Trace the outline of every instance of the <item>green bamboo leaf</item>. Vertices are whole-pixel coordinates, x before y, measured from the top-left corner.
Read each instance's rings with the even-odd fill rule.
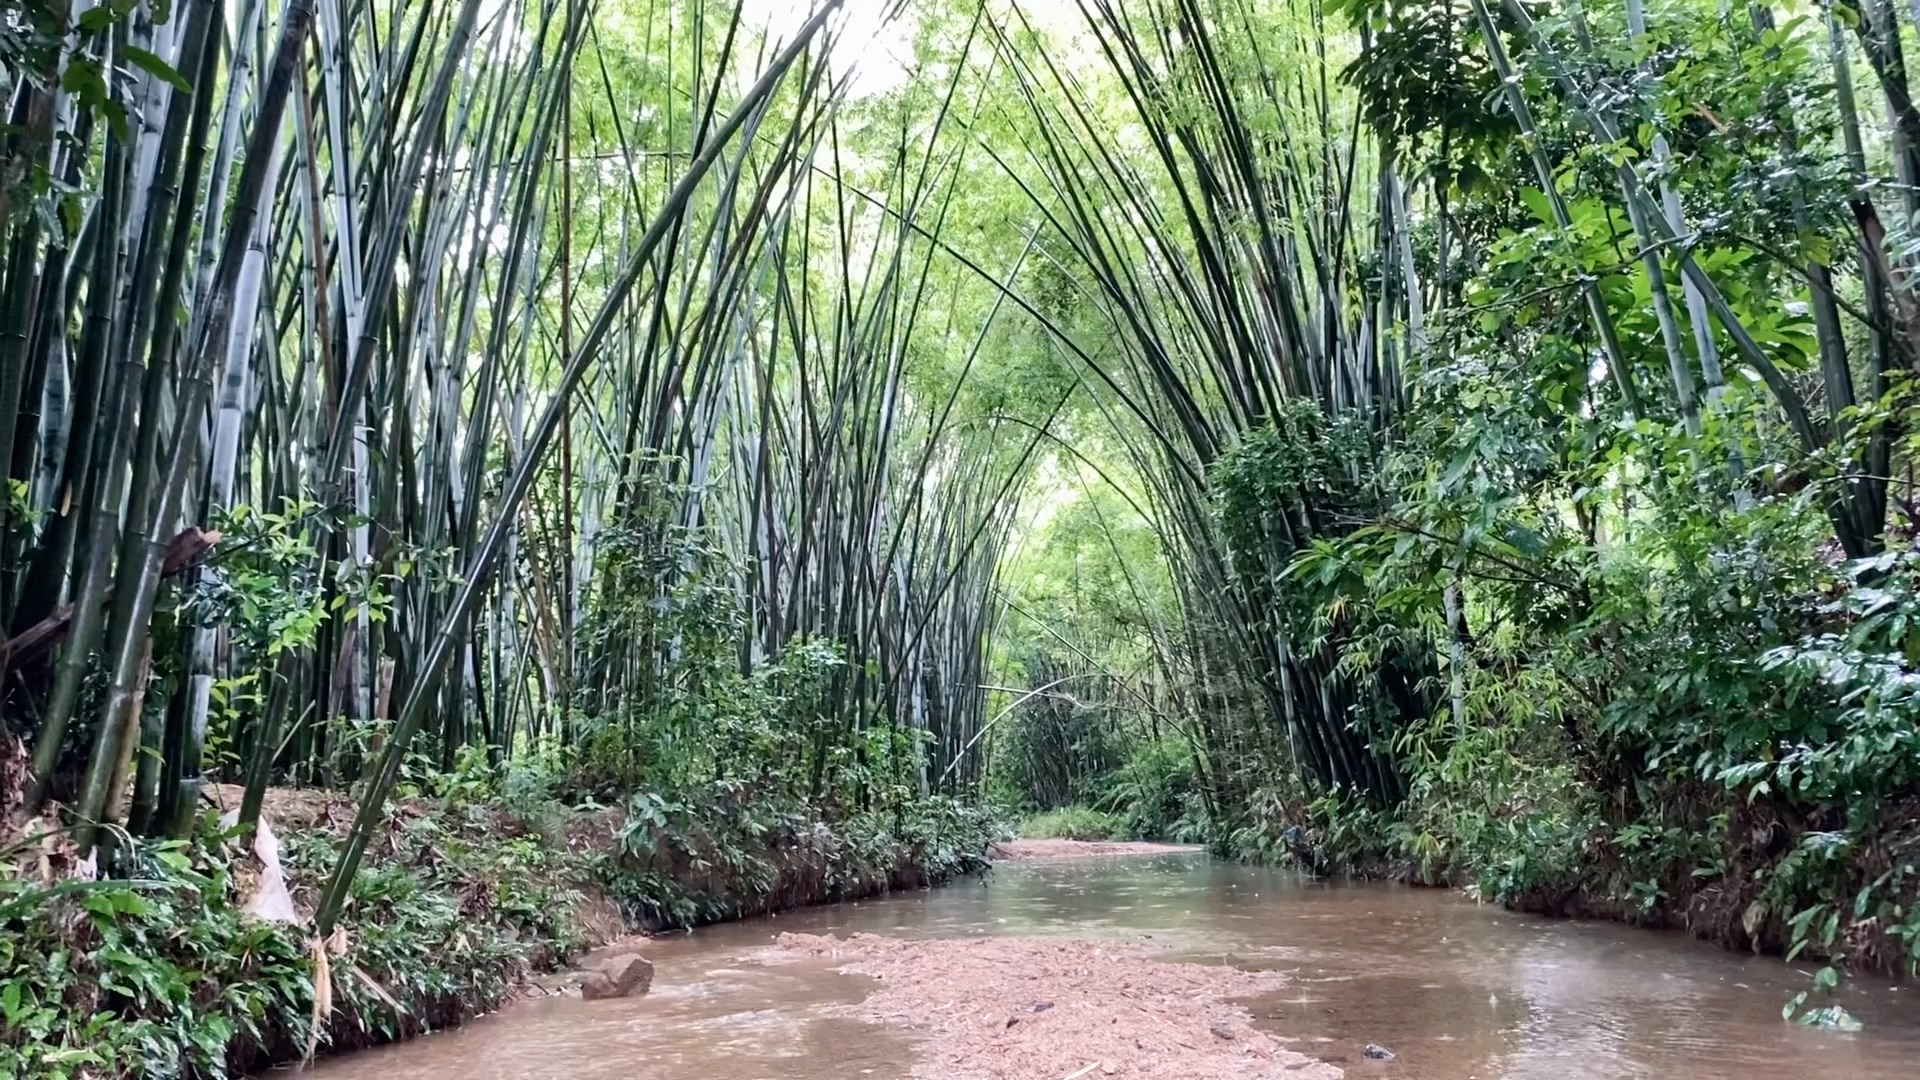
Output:
[[[155,54],[147,50],[132,46],[125,46],[119,51],[123,56],[137,67],[158,78],[184,93],[189,93],[193,90],[190,82],[179,72]]]

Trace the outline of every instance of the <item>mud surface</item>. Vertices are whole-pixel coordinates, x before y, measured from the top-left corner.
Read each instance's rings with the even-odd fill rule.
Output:
[[[1248,1012],[1231,999],[1278,991],[1285,979],[1221,966],[1168,961],[1161,950],[1141,945],[1021,937],[913,940],[858,934],[847,938],[783,933],[776,944],[782,951],[825,960],[842,970],[877,978],[880,987],[850,1012],[862,1018],[901,1027],[926,1036],[911,1075],[928,1080],[1060,1080],[1064,1077],[1181,1077],[1190,1080],[1288,1076],[1311,1080],[1334,1080],[1341,1071],[1284,1048],[1275,1037],[1252,1028]]]
[[[1134,857],[1158,855],[1197,855],[1205,850],[1197,846],[1131,841],[1086,841],[1066,839],[1018,839],[998,842],[990,847],[990,855],[996,861],[1025,861],[1103,857]]]

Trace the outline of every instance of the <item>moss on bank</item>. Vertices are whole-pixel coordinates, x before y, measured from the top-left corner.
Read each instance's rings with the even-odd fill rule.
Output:
[[[258,864],[209,813],[196,840],[144,846],[130,852],[126,879],[84,884],[70,875],[57,836],[22,849],[0,884],[0,1076],[51,1078],[232,1076],[301,1056],[314,1018],[314,972],[324,965],[331,1002],[318,1045],[335,1050],[371,1045],[458,1024],[503,1005],[534,974],[556,968],[585,947],[626,930],[690,925],[932,884],[981,866],[992,829],[986,815],[957,803],[934,799],[906,815],[824,820],[797,807],[752,807],[725,799],[682,804],[643,795],[624,811],[519,810],[489,803],[402,802],[357,877],[338,933],[320,946],[305,927],[259,921],[243,911],[258,879]],[[352,812],[346,799],[318,793],[276,793],[269,805],[295,906],[308,912]]]

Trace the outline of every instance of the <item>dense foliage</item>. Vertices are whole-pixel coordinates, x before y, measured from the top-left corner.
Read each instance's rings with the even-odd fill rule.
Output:
[[[14,846],[0,956],[57,948],[90,977],[122,949],[155,965],[114,999],[1,996],[9,1046],[119,1039],[203,1072],[243,1035],[272,1055],[299,1033],[293,970],[389,896],[403,949],[445,939],[447,883],[390,860],[396,796],[516,814],[433,840],[455,864],[612,896],[633,920],[676,925],[945,878],[978,865],[998,803],[1044,835],[1204,840],[1227,854],[1459,884],[1528,910],[1605,914],[1831,962],[1910,972],[1920,960],[1920,512],[1911,477],[1920,346],[1920,122],[1907,75],[1920,9],[1867,0],[1789,7],[1639,0],[1572,6],[1496,0],[919,0],[791,12],[747,2],[249,0],[236,5],[129,2],[0,10],[0,710],[32,760],[0,770],[0,805],[23,836],[70,844],[69,889]],[[240,785],[239,838],[279,787],[317,787],[350,799],[354,820],[293,843],[314,925],[302,945],[229,911],[231,853],[201,811],[215,782]],[[165,1033],[140,1026],[199,948],[276,964],[263,1003],[195,1004]],[[588,861],[554,872],[513,838],[526,826],[597,830]],[[494,998],[526,956],[472,956],[463,975],[462,1002]]]
[[[1065,510],[1039,514],[1014,563],[1022,601],[1063,634],[1025,645],[1054,659],[1101,657],[1116,683],[1151,689],[1113,719],[1088,702],[1030,704],[994,741],[1004,798],[1033,810],[1083,806],[1143,824],[1142,835],[1202,835],[1230,854],[1460,884],[1527,909],[1684,926],[1733,946],[1810,953],[1869,968],[1911,971],[1920,958],[1917,881],[1914,514],[1910,473],[1916,117],[1906,86],[1911,13],[1881,2],[1789,11],[1693,4],[1355,3],[1334,4],[1332,25],[1252,2],[1090,9],[1086,34],[1122,58],[1118,101],[1045,68],[1024,69],[1030,114],[1056,131],[1024,178],[1107,329],[1085,361],[1111,394],[1093,464],[1130,494],[1101,527],[1154,529],[1171,582],[1154,596],[1114,591],[1098,575],[1141,562],[1120,547],[1075,546]],[[1057,543],[1092,587],[1060,593]],[[1078,205],[1129,204],[1124,226]],[[1014,654],[1005,671],[1045,671],[1048,662]],[[1196,792],[1179,816],[1166,814],[1170,791]],[[1101,505],[1057,485],[1051,501]]]
[[[866,817],[831,824],[796,808],[678,804],[652,797],[622,810],[580,811],[540,798],[518,773],[472,768],[434,778],[435,795],[412,795],[400,803],[386,842],[358,876],[338,929],[323,943],[302,927],[262,920],[243,908],[257,886],[258,868],[242,855],[238,831],[205,818],[196,837],[139,845],[127,878],[100,881],[8,879],[0,891],[0,1064],[14,1077],[233,1077],[303,1056],[309,1043],[336,1050],[383,1042],[459,1023],[510,1001],[531,975],[550,970],[625,924],[613,913],[623,908],[637,928],[674,928],[940,882],[978,868],[993,824],[978,812],[943,800],[916,807],[902,823]],[[294,903],[309,907],[324,883],[353,805],[338,797],[292,793],[269,808],[289,834],[281,853]]]
[[[974,780],[989,593],[1008,524],[997,497],[1016,482],[1038,437],[999,438],[1000,412],[957,394],[999,308],[952,284],[973,272],[942,260],[936,221],[965,148],[932,131],[919,158],[882,155],[898,126],[959,99],[852,97],[842,36],[873,31],[824,9],[794,20],[703,2],[627,9],[580,0],[380,6],[263,0],[239,6],[133,4],[68,14],[8,8],[4,88],[16,119],[4,132],[0,371],[0,618],[6,725],[34,748],[24,812],[58,806],[85,850],[120,826],[143,837],[189,837],[207,780],[245,783],[247,824],[274,783],[361,790],[361,814],[318,912],[323,931],[337,917],[390,794],[423,768],[452,772],[467,758],[551,757],[579,797],[724,788],[868,813]],[[818,163],[845,145],[847,184],[814,184]],[[914,331],[977,326],[973,341]]]

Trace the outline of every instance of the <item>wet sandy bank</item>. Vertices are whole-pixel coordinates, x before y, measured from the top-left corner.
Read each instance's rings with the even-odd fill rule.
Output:
[[[989,848],[988,855],[996,861],[1029,861],[1113,856],[1128,856],[1133,857],[1172,854],[1201,855],[1206,851],[1201,846],[1134,841],[1088,841],[1065,839],[1017,839],[993,843]]]
[[[876,990],[848,1012],[923,1036],[913,1077],[943,1080],[1059,1080],[1101,1077],[1178,1077],[1190,1080],[1260,1077],[1336,1080],[1342,1071],[1287,1048],[1274,1037],[1251,1027],[1249,1014],[1234,999],[1272,992],[1286,983],[1282,976],[1215,965],[1167,961],[1162,950],[1143,945],[1025,937],[910,940],[864,934],[843,938],[806,934],[781,934],[775,946],[784,954],[826,961],[879,981]]]

